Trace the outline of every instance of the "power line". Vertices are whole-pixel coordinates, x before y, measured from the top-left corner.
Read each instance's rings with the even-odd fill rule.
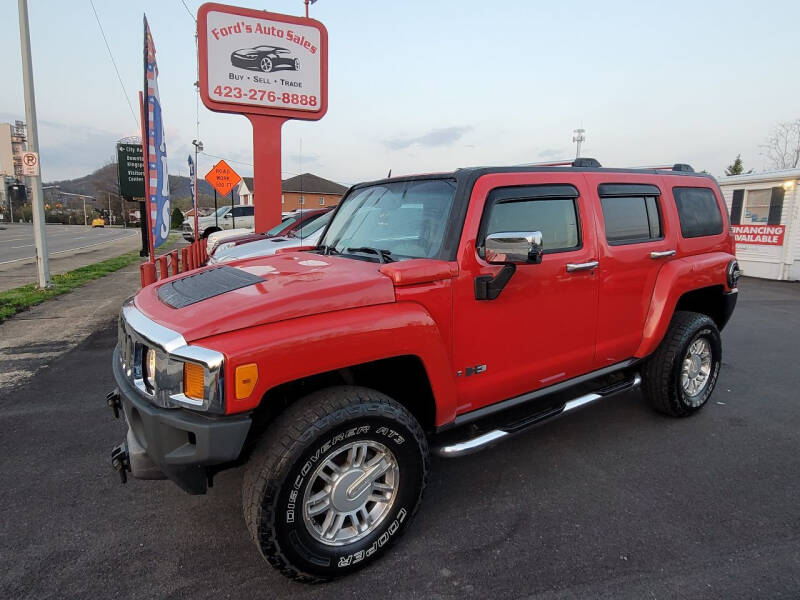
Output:
[[[181,2],[189,15],[190,15],[191,18],[196,21],[196,19],[184,0],[181,0]]]
[[[89,0],[91,6],[103,39],[116,73],[124,94],[125,98],[135,122],[138,130],[139,127],[139,121],[134,110],[118,68],[109,45],[101,23],[98,15],[92,0]]]

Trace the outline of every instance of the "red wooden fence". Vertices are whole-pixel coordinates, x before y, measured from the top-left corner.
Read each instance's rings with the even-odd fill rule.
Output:
[[[201,239],[179,250],[174,250],[167,254],[156,257],[154,262],[145,262],[140,265],[140,275],[142,288],[159,280],[195,269],[205,264],[208,258],[206,239]]]

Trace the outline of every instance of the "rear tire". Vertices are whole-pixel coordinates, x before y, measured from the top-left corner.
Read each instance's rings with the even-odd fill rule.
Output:
[[[703,407],[714,390],[721,365],[722,354],[719,330],[713,320],[704,314],[679,310],[674,315],[663,340],[655,352],[647,361],[643,371],[644,393],[652,407],[659,412],[676,417],[687,417]]]
[[[383,554],[407,528],[420,505],[429,467],[427,439],[415,418],[401,405],[380,392],[362,387],[342,386],[316,391],[290,407],[267,430],[253,452],[243,482],[243,507],[245,520],[252,537],[265,559],[285,576],[302,582],[319,582],[348,574],[363,567]]]

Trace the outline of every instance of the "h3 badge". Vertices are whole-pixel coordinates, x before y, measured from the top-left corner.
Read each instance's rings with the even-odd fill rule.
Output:
[[[457,370],[457,376],[461,376],[465,374],[467,377],[483,373],[486,371],[487,367],[484,363],[480,365],[476,365],[472,367],[468,367],[462,371],[463,370]]]

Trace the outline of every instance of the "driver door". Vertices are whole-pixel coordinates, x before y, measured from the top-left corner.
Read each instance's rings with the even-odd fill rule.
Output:
[[[592,370],[597,322],[598,284],[596,273],[597,248],[593,215],[583,176],[577,173],[487,174],[478,180],[474,188],[459,249],[460,274],[454,287],[454,357],[459,395],[458,413],[470,411],[575,377]],[[486,235],[506,231],[541,231],[543,241],[542,264],[520,264],[496,300],[476,300],[475,277],[496,275],[503,267],[489,263],[481,256]]]

